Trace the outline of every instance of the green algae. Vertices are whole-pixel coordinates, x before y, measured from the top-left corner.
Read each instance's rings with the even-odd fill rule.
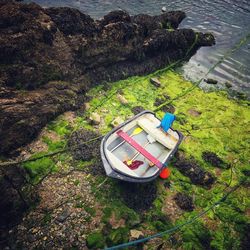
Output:
[[[249,165],[250,153],[247,149],[250,142],[249,124],[250,118],[249,102],[244,100],[236,100],[228,98],[227,93],[222,91],[212,92],[205,92],[184,79],[173,71],[169,70],[157,73],[158,77],[161,82],[161,87],[157,88],[151,84],[149,79],[152,75],[141,77],[132,77],[125,80],[98,86],[90,90],[87,94],[90,99],[90,110],[83,116],[77,115],[73,128],[61,117],[48,125],[48,129],[57,133],[61,138],[59,142],[54,142],[47,138],[43,138],[51,151],[62,148],[65,144],[65,137],[75,129],[83,128],[96,130],[89,122],[87,116],[92,112],[98,113],[103,121],[98,128],[99,132],[104,134],[110,130],[112,121],[118,116],[125,120],[132,116],[132,107],[139,106],[151,110],[159,109],[155,104],[156,98],[166,99],[166,95],[171,98],[165,101],[171,103],[175,108],[175,114],[177,118],[173,126],[184,134],[185,138],[180,147],[180,151],[188,157],[192,157],[199,163],[201,167],[215,175],[217,180],[209,191],[200,186],[193,185],[188,178],[182,175],[175,167],[173,160],[169,166],[172,173],[168,182],[169,189],[165,189],[163,181],[157,180],[158,195],[151,208],[141,214],[128,207],[124,202],[121,195],[120,183],[110,178],[106,184],[108,188],[103,192],[98,187],[105,179],[100,176],[90,176],[93,193],[96,199],[103,207],[101,220],[103,224],[108,224],[111,217],[114,212],[116,220],[123,219],[127,222],[123,228],[111,229],[105,235],[100,225],[99,232],[88,235],[87,243],[96,248],[99,240],[104,248],[105,242],[111,246],[127,240],[128,230],[137,227],[146,228],[153,233],[166,230],[191,218],[207,208],[222,197],[228,185],[232,186],[249,177],[245,176],[244,171],[250,170]],[[249,218],[246,214],[250,207],[249,191],[246,186],[239,189],[227,199],[224,203],[207,213],[208,220],[200,219],[193,224],[185,227],[178,235],[181,240],[176,246],[186,249],[202,249],[206,246],[215,249],[240,249],[240,243]],[[171,192],[183,192],[194,196],[195,211],[183,213],[173,224],[169,219],[167,210],[163,212],[164,202]],[[207,150],[216,153],[223,161],[229,165],[229,169],[219,169],[204,161],[201,154]],[[40,175],[54,164],[53,160],[44,162],[40,161],[33,165],[27,165],[33,172],[33,178]],[[76,169],[81,170],[94,163],[94,159],[87,162],[75,161]],[[128,104],[124,105],[117,99],[117,92],[127,99]],[[165,114],[160,108],[156,113],[161,118]],[[212,230],[210,224],[218,225],[216,230]],[[66,164],[67,157],[61,161]],[[89,215],[94,216],[90,210]],[[126,237],[122,238],[123,233]]]
[[[90,234],[89,234],[86,240],[87,244],[87,246],[91,249],[100,249],[104,248],[105,244],[105,239],[102,234],[101,232],[94,232]]]
[[[41,159],[34,161],[28,162],[24,164],[24,167],[27,171],[29,175],[31,180],[34,184],[36,183],[47,174],[53,172],[55,172],[57,169],[53,160],[49,158],[41,158]],[[33,157],[38,157],[43,155],[43,153],[36,153],[38,154],[34,154]]]

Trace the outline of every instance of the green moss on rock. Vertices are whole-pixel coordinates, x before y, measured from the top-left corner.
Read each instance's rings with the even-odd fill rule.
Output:
[[[86,241],[88,248],[93,249],[103,249],[105,246],[105,239],[101,232],[94,232],[90,234],[89,234],[86,240]]]
[[[113,246],[118,244],[122,244],[123,243],[128,242],[129,238],[129,232],[128,228],[122,227],[120,227],[120,228],[112,230],[109,234],[107,238],[107,245],[109,246]]]

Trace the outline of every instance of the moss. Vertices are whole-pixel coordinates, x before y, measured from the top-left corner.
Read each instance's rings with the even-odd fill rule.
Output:
[[[96,212],[94,208],[92,207],[90,207],[86,205],[84,207],[85,211],[91,215],[91,216],[95,216],[96,214]]]
[[[86,240],[88,248],[93,249],[98,249],[102,248],[101,249],[105,247],[105,239],[101,232],[94,232],[90,234],[89,234]]]
[[[57,133],[58,135],[63,136],[68,135],[70,132],[70,127],[68,122],[64,120],[59,117],[58,119],[49,123],[47,127],[48,129],[53,131]]]
[[[120,227],[120,228],[112,230],[109,234],[106,241],[108,246],[113,246],[118,244],[122,244],[123,243],[128,242],[129,238],[129,231],[128,229],[124,227]]]
[[[35,161],[28,162],[23,164],[25,169],[26,169],[29,174],[30,178],[31,178],[32,182],[36,183],[37,182],[44,176],[50,172],[54,172],[57,170],[54,162],[52,159],[48,158],[44,157],[46,158],[42,158]],[[31,157],[38,157],[43,155],[43,153],[38,153],[36,154],[35,154]]]
[[[51,151],[56,151],[62,149],[63,149],[66,144],[66,141],[64,140],[54,141],[49,138],[45,136],[44,138],[43,136],[43,140],[48,146],[48,150]]]

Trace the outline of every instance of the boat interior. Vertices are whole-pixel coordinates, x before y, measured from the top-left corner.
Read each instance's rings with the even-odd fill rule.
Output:
[[[120,129],[127,134],[137,143],[144,149],[163,164],[166,161],[179,141],[179,137],[178,133],[170,128],[166,134],[159,126],[161,121],[151,113],[145,113],[122,127]],[[160,171],[159,167],[154,164],[146,157],[141,153],[132,145],[121,137],[119,135],[116,131],[110,135],[107,139],[104,147],[105,153],[112,168],[129,176],[136,178],[148,178],[155,175],[156,173]],[[140,165],[137,169],[132,169],[125,163],[133,161],[141,161]],[[140,132],[135,135],[134,131],[138,131],[138,127]]]

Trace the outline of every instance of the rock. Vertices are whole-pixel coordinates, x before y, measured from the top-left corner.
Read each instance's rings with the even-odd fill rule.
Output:
[[[92,113],[90,116],[90,120],[92,124],[97,125],[99,125],[101,121],[101,118],[99,114],[97,113]]]
[[[134,115],[136,115],[140,113],[145,110],[143,107],[139,106],[136,106],[132,108],[132,111]]]
[[[150,81],[155,87],[159,88],[161,85],[160,81],[156,78],[150,78]]]
[[[86,102],[86,104],[85,102],[83,106],[84,110],[89,110],[90,108],[90,103]]]
[[[188,112],[191,116],[197,117],[201,115],[201,112],[198,111],[194,109],[189,109]]]
[[[138,212],[145,211],[151,208],[152,205],[157,196],[157,188],[155,180],[154,182],[146,183],[142,185],[137,183],[134,183],[122,182],[120,187],[121,189],[121,196],[128,207],[133,209]]]
[[[236,92],[236,96],[238,99],[245,100],[247,99],[247,95],[244,93],[240,92]]]
[[[128,102],[126,98],[120,94],[119,95],[118,93],[117,98],[121,104],[125,105],[129,103]]]
[[[219,157],[215,153],[207,151],[204,151],[202,154],[202,156],[203,160],[211,164],[212,166],[220,168],[224,168],[225,169],[229,168],[229,165],[227,164]]]
[[[164,103],[165,102],[170,99],[168,96],[164,96],[164,98],[161,98],[157,97],[154,103],[155,106],[157,107]],[[163,106],[161,109],[162,111],[166,113],[166,112],[173,113],[175,112],[175,107],[171,104],[170,104]]]
[[[215,181],[215,177],[210,173],[202,169],[197,162],[193,159],[186,159],[185,156],[181,155],[182,154],[177,154],[177,160],[174,164],[175,167],[184,175],[190,178],[191,182],[195,184],[196,184],[210,188],[211,186]]]
[[[177,193],[174,198],[175,201],[178,206],[182,209],[188,211],[193,211],[194,207],[194,205],[191,197],[183,193]]]
[[[228,82],[225,82],[225,86],[228,88],[232,88],[232,84]]]
[[[164,7],[161,8],[163,9],[161,9],[163,13],[167,11],[167,9],[164,5]]]
[[[204,81],[208,84],[213,84],[214,85],[218,83],[218,81],[214,79],[209,78]]]
[[[112,122],[112,124],[111,122],[112,127],[116,127],[124,122],[124,120],[120,117],[116,117]]]
[[[84,95],[89,88],[97,83],[101,84],[108,81],[115,81],[130,76],[150,73],[184,57],[195,40],[197,42],[189,54],[190,58],[200,46],[212,46],[215,42],[214,38],[210,33],[204,34],[188,29],[177,29],[180,23],[187,16],[181,11],[166,12],[157,16],[151,16],[142,14],[131,17],[126,11],[113,11],[100,20],[94,20],[89,16],[75,9],[64,7],[43,8],[36,4],[29,4],[10,1],[1,1],[0,8],[0,63],[4,66],[0,68],[0,136],[1,140],[0,153],[6,154],[29,142],[37,136],[42,127],[61,113],[79,108],[84,100]],[[164,28],[169,25],[175,29],[171,33]]]
[[[63,223],[70,215],[71,214],[69,210],[67,209],[66,209],[58,216],[57,216],[56,220],[61,223]]]
[[[130,234],[131,240],[134,240],[144,237],[144,236],[143,232],[138,230],[132,229],[131,231],[130,229]]]

